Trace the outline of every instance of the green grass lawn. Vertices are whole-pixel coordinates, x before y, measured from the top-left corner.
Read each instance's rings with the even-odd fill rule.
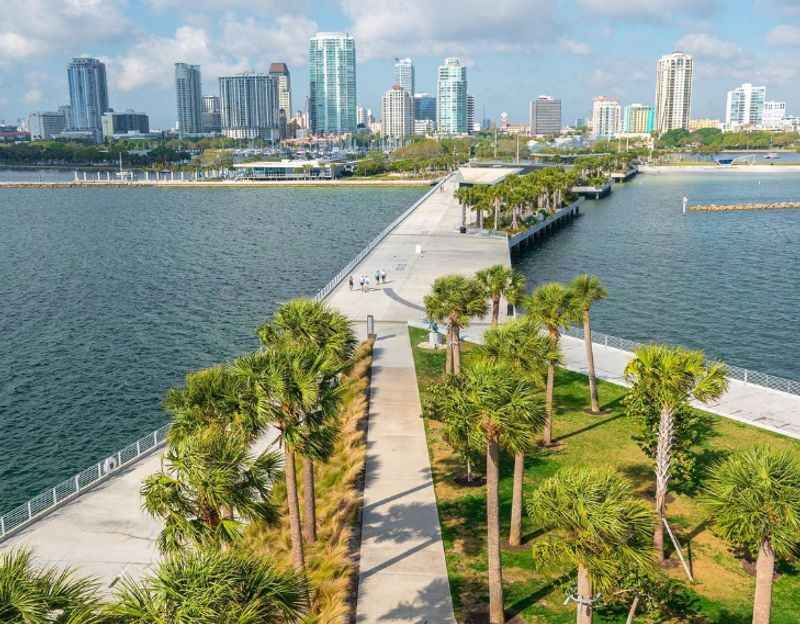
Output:
[[[632,438],[639,426],[624,414],[621,402],[625,388],[599,381],[601,405],[611,412],[599,417],[583,412],[589,401],[585,376],[560,369],[556,378],[554,433],[560,444],[552,450],[539,450],[526,459],[525,493],[533,492],[539,482],[561,468],[577,464],[610,466],[632,481],[642,496],[652,501],[654,482],[652,464]],[[488,600],[486,583],[485,522],[485,491],[483,487],[461,487],[454,478],[463,474],[463,468],[442,439],[439,422],[425,421],[451,588],[459,622],[478,622]],[[751,604],[754,580],[721,540],[711,532],[696,491],[672,495],[668,504],[668,519],[689,558],[696,581],[689,590],[693,605],[700,617],[695,621],[717,624],[745,624],[751,621]],[[503,568],[506,611],[518,621],[558,623],[574,622],[574,605],[564,606],[563,584],[570,580],[571,570],[555,570],[548,574],[534,574],[529,549],[503,550]],[[800,445],[793,440],[708,414],[709,435],[696,450],[700,464],[708,466],[735,450],[763,443],[777,449],[790,447],[800,452]],[[772,624],[800,623],[800,562],[782,565],[774,587]],[[427,386],[439,378],[444,368],[444,351],[432,352],[416,347],[427,338],[424,330],[410,329],[418,381],[423,398]],[[501,528],[506,539],[510,513],[513,458],[504,457],[501,466]],[[594,620],[599,623],[625,622],[626,614],[599,611]],[[668,570],[671,577],[685,581],[683,570],[679,566]],[[523,524],[525,540],[534,539],[532,526]]]

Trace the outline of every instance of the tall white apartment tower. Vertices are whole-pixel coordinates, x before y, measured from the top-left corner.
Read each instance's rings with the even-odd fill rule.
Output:
[[[394,83],[407,91],[413,99],[415,92],[415,75],[413,61],[409,58],[400,59],[396,57],[394,65]]]
[[[388,138],[402,140],[414,133],[414,122],[413,118],[414,102],[407,90],[399,85],[395,85],[382,96],[382,132]]]
[[[679,52],[675,52],[662,56],[657,63],[655,130],[660,133],[675,129],[688,129],[691,110],[693,71],[693,60],[690,55]]]
[[[593,99],[592,120],[592,134],[593,138],[609,139],[613,137],[621,131],[622,127],[622,111],[620,103],[616,100],[604,96],[600,96]]]

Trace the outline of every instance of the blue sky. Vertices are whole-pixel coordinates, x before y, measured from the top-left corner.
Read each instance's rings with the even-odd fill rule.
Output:
[[[173,62],[183,61],[202,65],[205,93],[216,94],[218,75],[246,70],[266,71],[271,61],[286,61],[292,70],[294,107],[301,107],[308,89],[306,64],[308,37],[318,30],[347,30],[356,36],[359,102],[377,111],[381,94],[392,85],[392,58],[410,56],[416,61],[417,91],[435,91],[435,68],[445,56],[460,56],[468,66],[468,83],[479,109],[495,120],[504,110],[515,120],[526,120],[529,100],[543,93],[562,98],[565,122],[588,113],[593,95],[617,96],[624,103],[653,101],[656,59],[661,55],[679,48],[696,56],[694,117],[722,117],[726,91],[743,82],[767,85],[768,99],[786,100],[788,113],[800,115],[800,0],[486,0],[482,2],[451,0],[45,0],[4,0],[0,32],[0,120],[13,121],[31,111],[52,109],[68,101],[65,66],[71,56],[92,55],[107,61],[111,106],[118,110],[132,108],[150,113],[152,127],[172,127],[175,117]]]

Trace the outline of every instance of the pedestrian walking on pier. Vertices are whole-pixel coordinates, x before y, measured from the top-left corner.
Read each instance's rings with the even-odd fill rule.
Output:
[[[365,292],[368,292],[369,290],[370,282],[369,277],[365,275],[364,279],[365,281]]]
[[[362,274],[359,278],[359,285],[362,292],[363,294],[364,290],[364,277]]]
[[[385,284],[386,282],[386,272],[382,270],[380,272],[381,281]]]
[[[380,284],[380,270],[376,270],[375,273],[375,279],[376,285]]]
[[[354,279],[352,275],[350,275],[349,278],[349,283],[350,291],[352,291],[354,286]]]

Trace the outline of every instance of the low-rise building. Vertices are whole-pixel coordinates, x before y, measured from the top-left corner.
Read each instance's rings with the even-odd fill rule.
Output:
[[[107,139],[130,134],[147,134],[150,132],[149,123],[149,118],[147,114],[129,110],[124,112],[108,112],[103,114],[102,119],[102,126],[103,138]]]
[[[343,163],[314,160],[283,160],[281,161],[264,161],[235,164],[236,178],[248,180],[298,180],[321,179],[335,179],[341,176],[344,170]]]
[[[709,128],[716,129],[721,129],[722,125],[721,120],[717,119],[703,118],[698,119],[692,119],[689,121],[688,128],[691,132],[699,129]]]
[[[414,134],[421,136],[430,136],[435,134],[436,129],[434,121],[429,119],[414,120]]]
[[[763,128],[771,130],[779,130],[783,129],[785,116],[786,116],[786,101],[764,101],[763,118]]]
[[[31,113],[28,118],[28,129],[31,135],[31,140],[49,140],[65,130],[67,122],[64,113],[60,112],[45,111]]]

